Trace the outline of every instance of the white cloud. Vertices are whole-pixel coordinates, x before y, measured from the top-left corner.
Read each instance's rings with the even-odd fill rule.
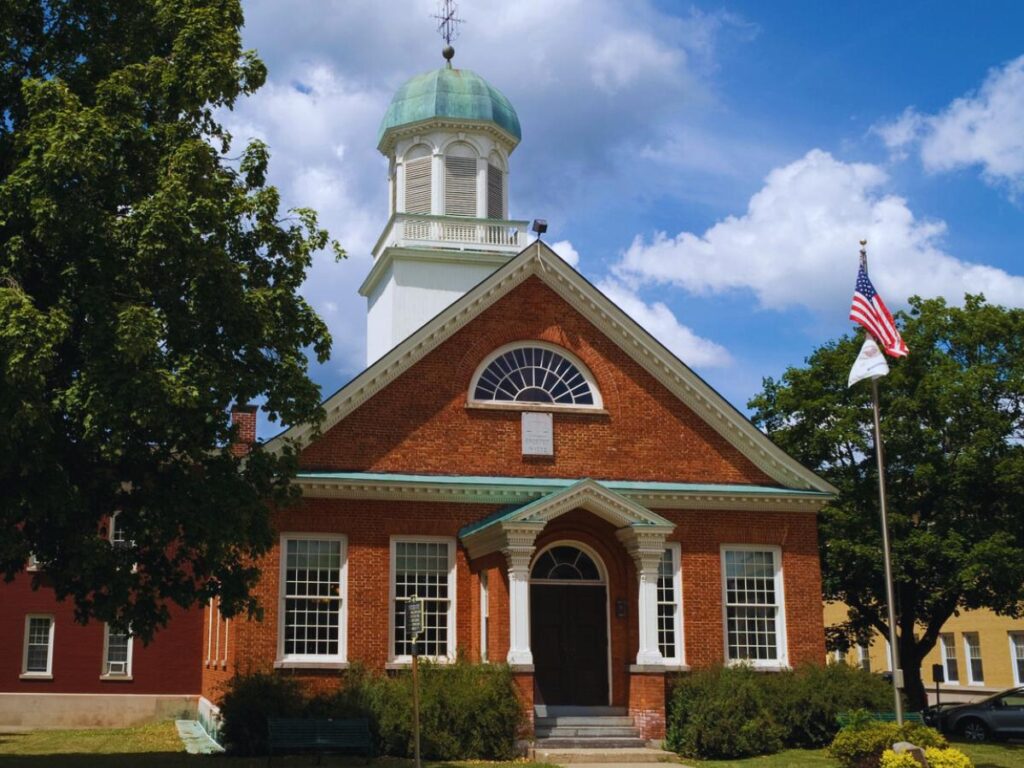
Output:
[[[743,215],[724,218],[699,236],[685,231],[673,237],[658,232],[650,241],[637,237],[614,269],[618,276],[635,287],[647,283],[671,283],[695,294],[708,295],[740,290],[753,291],[761,308],[781,310],[797,306],[828,314],[845,313],[851,295],[857,261],[858,239],[868,239],[873,282],[891,306],[901,307],[910,295],[944,296],[952,302],[962,301],[964,292],[983,292],[990,301],[1013,306],[1024,305],[1024,278],[993,267],[958,260],[941,249],[946,223],[917,218],[903,198],[883,192],[887,174],[876,165],[843,162],[816,148],[797,161],[771,172]]]
[[[579,254],[573,246],[571,242],[567,240],[563,240],[550,244],[551,249],[555,251],[561,258],[574,268],[578,268],[580,260]]]
[[[1024,72],[1024,55],[1001,67],[991,70],[979,90],[956,99],[936,115],[922,115],[909,108],[898,120],[877,129],[890,148],[901,148],[918,141],[921,160],[925,169],[931,172],[945,172],[978,165],[987,181],[1008,184],[1015,193],[1024,189]]]
[[[519,113],[525,140],[511,160],[511,215],[526,218],[539,211],[553,221],[566,222],[595,189],[616,189],[619,194],[634,181],[624,147],[640,147],[671,132],[670,126],[712,101],[702,76],[713,69],[717,41],[726,34],[749,36],[752,28],[738,17],[694,11],[675,15],[660,11],[652,0],[478,0],[462,11],[468,19],[456,47],[455,65],[476,70],[507,95]],[[239,143],[252,136],[265,140],[271,149],[270,181],[280,188],[284,207],[309,206],[319,211],[321,221],[348,251],[350,259],[337,265],[329,255],[318,255],[302,291],[329,324],[335,341],[330,370],[332,377],[349,374],[363,367],[366,305],[356,290],[370,268],[370,251],[387,218],[386,162],[376,151],[378,124],[395,89],[409,77],[441,65],[441,42],[433,31],[436,0],[409,0],[399,12],[374,0],[246,0],[244,44],[257,50],[269,67],[268,84],[223,117]],[[578,254],[567,240],[561,255],[578,266]],[[645,187],[658,182],[650,176],[643,180]]]
[[[661,302],[647,303],[634,291],[620,281],[610,278],[599,283],[598,288],[633,319],[655,337],[686,364],[695,368],[712,368],[729,366],[733,361],[727,350],[715,342],[699,336],[686,326],[680,323],[670,308]]]

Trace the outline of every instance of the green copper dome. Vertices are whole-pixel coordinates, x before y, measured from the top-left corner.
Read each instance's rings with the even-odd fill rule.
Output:
[[[516,112],[506,97],[477,74],[469,70],[443,67],[434,71],[414,77],[399,88],[392,100],[382,121],[378,136],[379,143],[389,130],[438,117],[492,122],[514,137],[518,143],[521,138],[521,130]]]

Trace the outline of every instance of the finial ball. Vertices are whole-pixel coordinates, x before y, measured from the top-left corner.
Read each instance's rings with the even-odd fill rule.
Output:
[[[453,57],[455,53],[454,48],[450,45],[448,45],[443,48],[442,54],[445,59],[450,62]]]

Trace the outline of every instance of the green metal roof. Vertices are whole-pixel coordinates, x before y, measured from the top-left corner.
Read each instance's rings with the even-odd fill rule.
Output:
[[[551,478],[512,476],[424,475],[418,474],[349,472],[315,471],[301,471],[296,474],[299,479],[320,480],[333,480],[371,483],[380,482],[414,485],[480,486],[536,489],[542,492],[552,492],[580,483],[580,478]],[[804,496],[810,498],[826,498],[832,495],[825,492],[753,485],[701,483],[680,483],[656,481],[596,480],[598,484],[614,492],[659,493],[705,493],[746,494],[760,496]]]
[[[494,123],[518,140],[522,139],[518,115],[506,97],[481,77],[470,70],[443,67],[434,71],[413,77],[399,88],[386,111],[378,133],[378,144],[390,129],[439,117],[445,117]]]

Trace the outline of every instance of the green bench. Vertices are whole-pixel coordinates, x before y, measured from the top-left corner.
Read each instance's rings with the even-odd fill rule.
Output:
[[[268,765],[275,751],[285,752],[316,751],[319,757],[325,752],[342,752],[362,754],[369,760],[373,753],[373,742],[368,720],[364,718],[334,720],[330,719],[282,718],[268,718],[268,743],[270,755]]]
[[[896,722],[896,716],[895,712],[882,712],[870,712],[872,720],[880,722]],[[904,722],[910,723],[925,724],[921,712],[906,712],[903,716]],[[844,727],[850,723],[852,719],[849,713],[842,713],[837,716],[837,720],[840,726]]]

